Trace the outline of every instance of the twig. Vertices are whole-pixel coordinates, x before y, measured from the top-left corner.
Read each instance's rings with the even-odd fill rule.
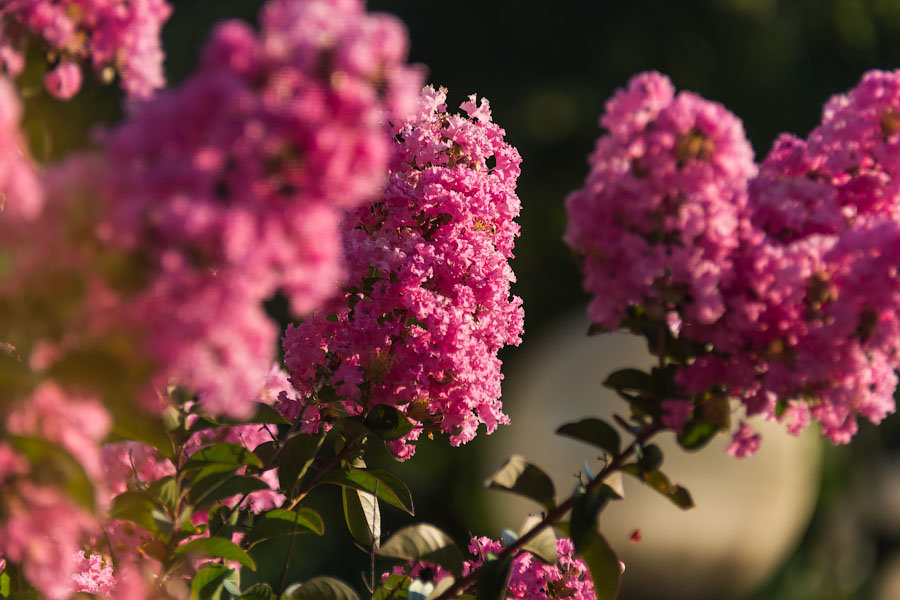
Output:
[[[574,494],[552,510],[534,527],[515,541],[502,549],[497,556],[497,560],[502,560],[513,555],[541,532],[544,528],[558,523],[572,508],[574,501]],[[627,459],[634,453],[637,446],[641,445],[662,428],[654,422],[641,431],[628,447],[612,459],[586,486],[586,491],[590,491],[602,484],[604,479],[613,472],[621,469]],[[476,582],[481,567],[471,572],[465,577],[457,581],[433,600],[446,600],[455,596]]]

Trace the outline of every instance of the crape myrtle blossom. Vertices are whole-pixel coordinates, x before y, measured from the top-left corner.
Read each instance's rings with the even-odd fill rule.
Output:
[[[746,183],[756,172],[752,150],[739,120],[721,106],[689,92],[676,93],[668,79],[657,73],[645,73],[634,77],[626,89],[620,90],[607,102],[607,111],[600,123],[610,131],[599,139],[589,160],[591,169],[584,188],[568,196],[566,203],[569,219],[564,240],[584,258],[585,288],[594,295],[589,310],[592,320],[608,329],[618,329],[631,306],[656,306],[665,311],[675,311],[682,320],[712,323],[726,310],[721,290],[732,276],[731,258],[738,245],[737,231],[746,214]]]
[[[668,127],[662,117],[674,102],[670,86],[656,74],[642,74],[611,99],[603,122],[611,131],[598,142],[587,187],[569,198],[570,222],[566,240],[585,257],[586,288],[596,294],[591,314],[595,321],[611,329],[621,325],[623,301],[664,318],[672,335],[697,343],[694,357],[680,365],[675,378],[686,398],[670,398],[663,406],[663,424],[680,431],[707,394],[726,394],[741,401],[748,413],[786,421],[789,432],[797,433],[815,419],[834,443],[847,443],[856,431],[858,414],[876,423],[893,411],[900,344],[898,278],[900,240],[897,164],[900,135],[900,73],[875,72],[867,73],[857,88],[828,102],[820,125],[805,140],[782,134],[755,176],[753,167],[724,187],[711,171],[702,187],[722,208],[693,223],[654,212],[659,228],[630,216],[655,198],[644,180],[673,182],[667,197],[678,197],[677,214],[689,208],[696,189],[693,179],[666,178],[673,162],[678,173],[695,161],[713,163],[733,145],[697,127],[679,143],[658,133]],[[693,231],[721,232],[717,276],[702,268],[690,272],[674,287],[680,268],[665,261],[691,239],[691,252],[710,247]],[[728,452],[745,457],[757,449],[760,439],[741,421]],[[641,170],[643,156],[664,155],[656,170]],[[615,267],[618,256],[632,256],[636,268],[627,273]],[[721,229],[720,214],[734,215],[733,227]],[[710,297],[718,300],[698,311],[691,306]]]
[[[505,345],[519,343],[523,318],[520,298],[510,296],[510,283],[515,279],[510,266],[520,204],[514,190],[521,160],[517,151],[503,140],[504,131],[492,122],[488,101],[477,102],[474,94],[460,106],[468,117],[446,112],[446,90],[424,89],[415,116],[394,122],[395,143],[388,184],[381,198],[354,211],[344,223],[344,241],[349,277],[343,293],[315,315],[288,329],[284,338],[285,360],[299,399],[282,403],[302,420],[305,431],[313,431],[333,417],[338,408],[350,414],[363,414],[381,403],[402,410],[415,426],[404,438],[388,443],[395,455],[406,459],[414,453],[413,443],[425,429],[449,433],[452,446],[465,443],[475,436],[481,423],[489,433],[508,421],[499,401],[501,374],[497,351]]]
[[[100,134],[98,156],[73,158],[50,174],[60,195],[80,188],[95,220],[91,236],[95,263],[81,270],[107,264],[111,256],[128,267],[126,282],[102,273],[85,297],[84,311],[93,336],[126,335],[153,365],[152,384],[144,395],[147,404],[154,404],[157,391],[175,383],[195,391],[208,412],[246,418],[272,364],[278,336],[275,325],[266,315],[262,303],[281,291],[300,316],[334,293],[343,275],[339,222],[344,212],[377,195],[386,177],[390,146],[384,115],[409,110],[420,87],[421,70],[404,65],[408,37],[401,23],[391,17],[366,13],[360,1],[272,0],[262,8],[259,32],[238,21],[225,22],[215,30],[196,72],[179,87],[161,92],[148,101],[133,105],[130,119]]]
[[[0,68],[15,78],[25,69],[25,57],[30,43],[36,43],[54,63],[44,79],[47,92],[66,101],[80,90],[82,79],[82,67],[89,67],[106,79],[118,73],[123,88],[130,97],[144,98],[165,85],[163,66],[164,55],[160,37],[162,28],[171,14],[171,6],[164,0],[1,0],[0,5]]]
[[[585,562],[574,556],[574,547],[570,539],[564,538],[556,540],[558,559],[557,564],[546,564],[527,551],[519,551],[513,558],[504,598],[530,600],[551,600],[557,598],[570,598],[574,600],[596,600],[592,580]],[[382,580],[386,580],[390,575],[407,575],[412,581],[408,590],[420,589],[423,598],[427,596],[435,585],[451,575],[448,571],[437,565],[420,561],[411,561],[404,565],[394,567],[391,572],[382,575]],[[482,566],[488,554],[497,554],[503,550],[503,544],[486,537],[472,537],[467,550],[475,557],[463,564],[463,576],[467,575]]]
[[[12,220],[33,219],[39,214],[42,203],[42,190],[35,167],[30,158],[25,140],[20,129],[20,124],[22,117],[22,106],[14,86],[5,77],[0,77],[0,222]]]

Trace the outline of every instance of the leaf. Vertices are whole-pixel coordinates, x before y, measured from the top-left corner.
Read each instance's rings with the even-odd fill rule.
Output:
[[[408,576],[400,574],[392,574],[387,578],[375,589],[372,600],[406,600],[407,596],[407,591],[412,580]]]
[[[155,499],[146,492],[132,491],[127,491],[114,497],[109,517],[130,521],[142,527],[152,533],[160,532],[162,528],[159,517],[161,506]],[[174,527],[169,519],[166,534],[171,533]]]
[[[433,600],[437,598],[444,592],[450,588],[455,583],[455,579],[451,576],[446,576],[437,583],[435,584],[433,589],[429,595],[427,596],[426,600]]]
[[[652,377],[647,373],[636,369],[628,368],[615,371],[609,375],[603,384],[606,387],[621,390],[643,391],[649,389],[652,384]]]
[[[262,463],[258,457],[241,444],[224,442],[200,449],[189,457],[182,470],[199,469],[213,464],[218,465],[232,465],[237,468],[241,466],[261,467]]]
[[[511,566],[511,557],[507,557],[502,560],[489,553],[479,571],[476,597],[480,600],[502,600],[506,597],[507,587]]]
[[[286,425],[291,422],[283,416],[276,408],[268,404],[257,402],[254,414],[246,423],[272,424],[277,425],[285,424]]]
[[[296,600],[360,600],[358,595],[352,588],[342,581],[332,577],[321,576],[313,578],[302,584],[296,584],[289,587],[283,594],[282,599]]]
[[[294,488],[297,483],[306,473],[313,462],[323,442],[325,435],[324,432],[316,435],[297,434],[285,441],[283,447],[275,460],[278,468],[278,475],[281,489],[290,497],[292,497]]]
[[[588,490],[579,484],[573,496],[570,527],[570,536],[576,552],[580,552],[591,544],[597,531],[597,517],[608,500],[601,487]]]
[[[581,552],[580,556],[588,566],[594,587],[594,591],[597,600],[616,600],[621,587],[622,569],[618,559],[611,547],[602,535],[598,533],[594,538],[592,543]]]
[[[0,575],[0,597],[8,598],[10,594],[10,577],[8,573],[4,570]]]
[[[271,600],[273,593],[272,589],[267,583],[256,583],[243,592],[239,597],[240,599],[251,600]]]
[[[554,565],[558,562],[557,541],[553,529],[549,526],[545,526],[537,535],[523,546],[523,549],[530,552],[548,564]],[[520,538],[529,532],[543,520],[539,515],[530,515],[526,519],[521,528],[518,537]]]
[[[534,500],[551,511],[555,505],[555,489],[551,478],[539,468],[530,463],[523,457],[519,455],[511,455],[506,462],[486,483],[486,487],[493,489],[505,490]]]
[[[408,488],[399,478],[388,472],[378,469],[352,469],[331,471],[320,479],[320,483],[328,483],[348,487],[365,492],[374,493],[381,500],[414,516],[412,496]]]
[[[449,570],[456,578],[462,574],[462,558],[459,551],[449,536],[438,528],[426,523],[422,523],[405,527],[396,532],[383,543],[378,551],[379,556],[404,560],[420,560],[437,564]]]
[[[59,485],[68,496],[80,506],[91,512],[95,510],[94,488],[82,466],[73,456],[60,446],[39,437],[7,435],[6,439],[16,450],[27,458],[32,468],[32,472],[39,475],[42,480],[51,481]]]
[[[345,520],[349,531],[355,540],[368,547],[376,546],[380,543],[381,531],[381,515],[377,499],[374,495],[347,487],[342,487],[342,498]]]
[[[621,578],[623,570],[617,557],[602,534],[598,532],[592,542],[582,552],[577,554],[587,565],[593,582],[596,600],[616,600],[621,584]],[[566,522],[559,522],[556,526],[564,536],[570,536],[570,524]]]
[[[693,419],[686,424],[682,433],[677,436],[678,443],[686,450],[696,450],[701,448],[707,444],[719,431],[717,426],[699,419]]]
[[[593,418],[587,418],[579,421],[565,424],[556,430],[557,434],[574,438],[596,446],[614,456],[619,454],[621,445],[620,435],[613,427],[601,419]]]
[[[221,589],[225,579],[234,571],[231,568],[217,564],[207,564],[198,571],[191,582],[191,600],[204,600],[214,598]]]
[[[363,423],[369,430],[380,438],[387,441],[395,440],[401,438],[407,434],[413,429],[413,425],[409,420],[404,413],[393,407],[385,405],[377,405],[370,410]]]
[[[235,561],[253,570],[256,568],[254,562],[247,553],[238,546],[229,540],[218,537],[207,537],[193,540],[176,548],[173,553],[175,556],[204,556],[223,559],[229,561]]]
[[[224,474],[218,477],[208,477],[199,482],[195,482],[189,490],[189,502],[197,508],[208,506],[229,497],[265,490],[271,489],[267,483],[254,476]]]
[[[666,497],[680,508],[685,509],[693,508],[694,504],[692,498],[688,490],[676,484],[672,484],[666,475],[659,470],[648,472],[641,471],[638,465],[632,463],[623,467],[623,471],[633,476],[646,484],[653,489]]]
[[[247,543],[250,547],[264,540],[294,534],[314,533],[320,536],[324,534],[325,527],[322,518],[316,511],[303,507],[294,510],[280,509],[273,509],[259,516],[254,523],[246,538]]]
[[[639,447],[639,454],[638,465],[642,471],[655,471],[660,467],[663,461],[663,454],[657,445],[653,444],[647,446]]]

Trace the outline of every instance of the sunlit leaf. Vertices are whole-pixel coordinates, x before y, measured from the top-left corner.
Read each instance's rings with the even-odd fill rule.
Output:
[[[462,571],[462,559],[461,554],[452,540],[447,534],[430,524],[423,523],[405,527],[396,532],[383,542],[378,552],[380,556],[405,560],[420,560],[440,565],[459,577]]]
[[[347,469],[331,471],[320,479],[321,483],[335,484],[374,494],[381,500],[412,515],[414,511],[412,497],[408,487],[398,478],[392,474],[379,469]]]
[[[553,528],[545,525],[537,535],[523,546],[523,549],[530,552],[548,564],[554,564],[558,561],[557,542]],[[543,520],[539,515],[529,515],[523,524],[518,535],[519,538],[523,537]]]
[[[356,592],[344,582],[336,578],[320,576],[311,579],[304,583],[290,586],[281,597],[287,600],[360,600]]]
[[[313,533],[317,535],[323,535],[325,529],[323,520],[317,512],[309,508],[301,507],[294,510],[280,509],[273,509],[259,516],[254,522],[252,529],[247,533],[246,542],[250,547],[263,540],[295,534]]]
[[[255,571],[255,565],[253,561],[245,551],[229,540],[219,537],[204,538],[196,539],[178,547],[174,550],[173,554],[177,556],[203,556],[223,559],[227,561],[235,561]]]
[[[381,514],[377,499],[374,495],[347,487],[342,487],[342,498],[345,520],[349,531],[356,540],[366,546],[376,546],[380,543],[381,531]]]
[[[506,463],[485,483],[488,488],[508,491],[534,500],[549,510],[555,506],[555,490],[552,479],[538,467],[530,463],[523,457],[519,455],[513,455],[507,459]]]

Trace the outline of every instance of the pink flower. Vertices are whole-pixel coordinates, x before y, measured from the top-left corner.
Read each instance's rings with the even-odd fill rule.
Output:
[[[344,240],[349,278],[344,294],[300,324],[288,328],[283,341],[292,382],[297,390],[305,429],[316,429],[323,415],[336,401],[323,397],[325,388],[336,392],[342,410],[355,415],[381,403],[399,409],[416,425],[404,438],[388,443],[392,452],[402,460],[414,454],[414,442],[423,431],[438,430],[449,434],[452,446],[472,440],[483,423],[488,433],[509,421],[500,406],[500,362],[496,354],[503,345],[518,344],[522,328],[521,300],[509,294],[514,276],[509,265],[518,226],[513,220],[520,209],[515,187],[521,157],[503,139],[504,131],[490,121],[487,101],[476,105],[474,97],[464,103],[475,119],[446,113],[446,90],[424,89],[417,114],[393,125],[398,141],[394,147],[388,184],[381,198],[356,210],[344,223]]]
[[[64,61],[46,74],[44,78],[44,84],[49,93],[60,100],[67,100],[73,97],[80,89],[82,82],[82,75],[80,67],[75,62]]]
[[[733,433],[732,441],[727,448],[727,453],[737,458],[745,458],[753,455],[758,449],[761,442],[761,438],[759,434],[754,432],[747,424],[742,421],[737,432]]]

